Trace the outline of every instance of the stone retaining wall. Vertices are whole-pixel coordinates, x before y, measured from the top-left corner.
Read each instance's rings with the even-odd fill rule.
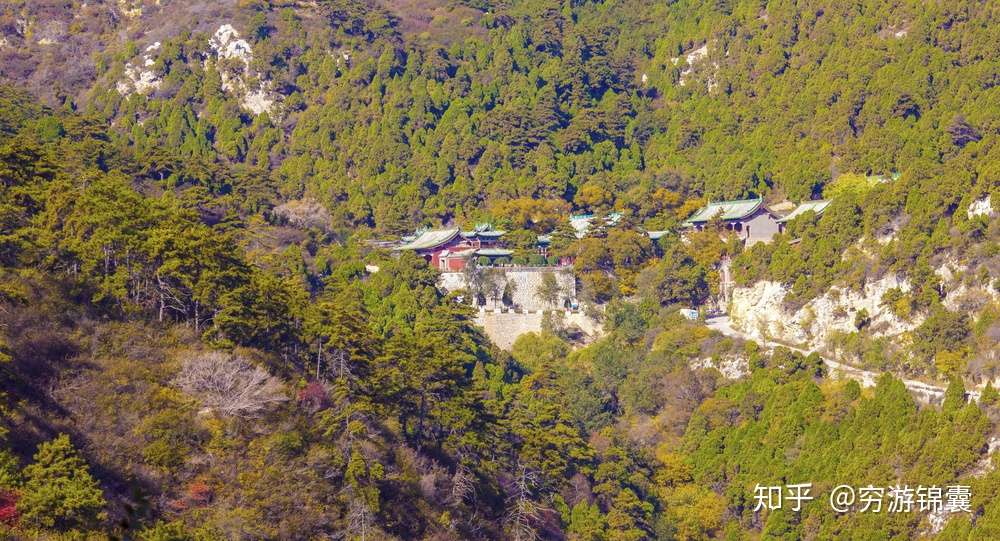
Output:
[[[540,332],[544,315],[544,312],[529,312],[523,313],[480,310],[475,320],[483,328],[486,335],[501,349],[510,350],[517,338],[523,334],[530,332]],[[563,313],[563,323],[568,326],[575,325],[592,338],[599,336],[602,330],[600,325],[582,313],[567,311]]]
[[[561,301],[558,306],[552,306],[545,302],[537,296],[538,287],[542,284],[542,278],[546,272],[551,272],[556,278],[562,291],[562,298],[576,302],[576,284],[571,269],[563,267],[504,267],[503,270],[507,280],[516,284],[513,299],[514,306],[525,312],[557,309],[564,307]],[[460,272],[442,272],[440,286],[447,291],[452,291],[465,288],[465,275]]]

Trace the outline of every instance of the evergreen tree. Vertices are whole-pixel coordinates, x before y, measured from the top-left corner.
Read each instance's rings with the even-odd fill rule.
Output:
[[[43,528],[73,529],[94,527],[103,520],[106,502],[100,487],[88,470],[86,463],[73,446],[67,435],[63,434],[40,445],[31,464],[23,469],[24,483],[21,489],[21,498],[18,502],[18,510],[26,524]]]

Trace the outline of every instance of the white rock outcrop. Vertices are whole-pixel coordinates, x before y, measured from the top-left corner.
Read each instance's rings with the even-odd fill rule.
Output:
[[[958,312],[973,313],[977,312],[985,305],[990,302],[1000,302],[1000,293],[993,287],[990,281],[981,283],[977,280],[969,281],[966,275],[969,271],[968,266],[959,263],[954,259],[949,259],[933,270],[940,279],[945,293],[941,303],[949,310]]]
[[[229,24],[222,24],[209,41],[209,45],[217,60],[237,60],[242,63],[242,70],[230,74],[227,70],[220,69],[223,90],[227,92],[241,95],[241,106],[256,115],[265,113],[274,114],[280,99],[279,95],[272,90],[270,81],[261,80],[259,76],[253,72],[251,65],[253,58],[253,51],[251,45]]]
[[[871,319],[870,327],[875,334],[888,337],[895,336],[912,330],[922,322],[922,317],[915,315],[910,321],[904,321],[882,306],[882,298],[889,289],[898,288],[905,293],[911,290],[910,284],[906,280],[894,275],[888,275],[880,279],[866,284],[862,292],[834,285],[824,294],[811,300],[799,309],[791,312],[785,309],[784,302],[788,291],[782,284],[771,281],[761,281],[750,287],[734,288],[730,304],[730,316],[734,327],[756,340],[763,341],[772,340],[822,350],[833,332],[855,332],[855,316],[864,309]]]
[[[977,216],[986,216],[992,218],[996,214],[992,205],[991,196],[987,194],[987,196],[972,202],[967,209],[967,215],[969,219],[971,219]]]
[[[271,81],[265,80],[252,70],[253,52],[251,45],[229,24],[222,24],[209,40],[209,51],[202,55],[205,69],[217,69],[220,75],[223,91],[238,97],[243,108],[255,115],[266,113],[274,115],[279,112],[281,96],[273,90]],[[117,82],[116,89],[123,96],[134,94],[147,94],[160,88],[162,80],[152,68],[156,63],[156,54],[162,44],[156,42],[148,47],[139,57],[125,66],[123,79]]]
[[[161,79],[152,69],[156,62],[154,56],[161,46],[160,42],[155,42],[146,48],[143,54],[137,59],[138,63],[127,63],[124,71],[125,79],[116,83],[116,90],[123,96],[135,93],[144,94],[154,91],[160,87]]]
[[[730,380],[734,380],[742,378],[750,374],[749,364],[746,358],[739,355],[730,354],[724,355],[697,359],[690,364],[691,368],[696,369],[705,369],[712,368],[718,370],[723,377]]]
[[[706,43],[684,55],[686,65],[681,71],[678,83],[681,86],[685,86],[688,78],[689,78],[694,68],[694,65],[707,57],[708,53],[708,43]],[[671,60],[675,65],[678,63],[679,59],[673,58]]]

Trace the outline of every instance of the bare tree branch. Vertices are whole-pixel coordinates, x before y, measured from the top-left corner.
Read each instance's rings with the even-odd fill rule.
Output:
[[[244,417],[256,416],[272,405],[287,400],[281,382],[267,373],[263,368],[254,365],[244,358],[220,352],[208,352],[191,358],[185,361],[181,371],[175,380],[175,384],[185,392],[195,397],[205,406],[226,415]]]

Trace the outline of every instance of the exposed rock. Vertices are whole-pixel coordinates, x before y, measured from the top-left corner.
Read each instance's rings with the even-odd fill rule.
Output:
[[[247,109],[257,115],[272,112],[277,101],[275,94],[267,90],[261,89],[248,91],[241,103]]]
[[[967,283],[963,278],[968,271],[968,266],[959,263],[953,259],[949,259],[934,270],[935,273],[941,280],[945,293],[942,303],[948,310],[969,313],[977,313],[989,302],[1000,301],[1000,293],[993,288],[991,283]]]
[[[708,55],[708,44],[706,43],[698,48],[693,50],[686,55],[686,60],[688,64],[692,64],[700,60]]]
[[[132,19],[140,18],[143,14],[142,3],[132,0],[118,0],[118,7],[124,17]],[[157,5],[160,2],[157,0]]]
[[[882,29],[878,32],[878,36],[882,39],[903,39],[908,35],[910,23],[902,23],[895,25],[889,26]]]
[[[991,197],[992,196],[988,195],[987,196],[972,202],[969,206],[967,212],[968,218],[971,219],[977,216],[986,216],[990,218],[995,217],[995,212],[992,206]]]
[[[788,291],[782,284],[771,281],[761,281],[750,287],[734,288],[729,312],[734,326],[754,339],[764,341],[769,339],[806,346],[812,349],[821,349],[833,333],[838,331],[847,333],[855,331],[855,315],[864,309],[871,319],[870,329],[877,336],[895,336],[912,330],[922,322],[922,318],[916,315],[909,321],[903,321],[881,306],[881,299],[886,292],[896,287],[907,293],[911,288],[907,280],[894,275],[888,275],[878,280],[867,284],[861,292],[834,285],[823,295],[811,300],[798,310],[790,313],[785,309],[784,301]]]
[[[205,69],[218,69],[220,75],[222,88],[225,92],[237,95],[243,108],[255,115],[277,113],[280,100],[280,95],[273,91],[271,82],[260,78],[252,69],[253,53],[251,45],[229,24],[222,24],[209,41],[210,50],[207,55],[203,55]],[[116,83],[116,89],[121,95],[144,94],[157,90],[161,84],[161,78],[151,69],[156,63],[155,56],[161,45],[157,42],[148,47],[140,57],[125,66],[124,79]],[[231,62],[225,67],[220,61],[235,61],[235,70]]]
[[[330,226],[330,215],[328,210],[319,203],[311,199],[289,201],[274,208],[274,213],[283,218],[296,227],[307,228],[314,227],[324,230],[328,230]]]
[[[974,467],[971,473],[972,477],[980,478],[984,476],[995,469],[995,465],[993,461],[993,456],[1000,447],[1000,437],[992,436],[987,442],[987,452]]]
[[[62,43],[66,38],[66,24],[57,20],[51,20],[37,26],[35,30],[36,43],[43,46],[48,46]]]
[[[953,258],[952,258],[945,261],[934,270],[935,273],[942,281],[946,285],[959,279],[968,269],[965,265],[961,265]]]
[[[156,63],[154,56],[161,46],[160,42],[156,42],[146,48],[143,55],[138,58],[139,64],[130,63],[126,64],[124,72],[126,80],[119,81],[116,85],[116,89],[122,96],[134,93],[145,94],[159,88],[162,81],[156,73],[151,69]]]
[[[242,63],[242,69],[234,73],[229,73],[225,70],[220,69],[223,90],[230,93],[242,94],[241,106],[256,115],[265,113],[274,114],[277,110],[277,106],[280,100],[280,96],[272,90],[272,85],[270,81],[262,80],[252,71],[253,50],[249,43],[240,37],[239,33],[229,24],[222,24],[209,41],[209,45],[217,60],[237,60]]]
[[[336,62],[336,66],[340,67],[342,63],[347,67],[350,67],[350,60],[351,58],[350,51],[346,49],[340,49],[335,53],[331,53]]]
[[[239,33],[229,24],[222,24],[210,40],[209,44],[218,58],[236,58],[241,60],[248,68],[253,56],[252,50],[248,42],[240,38]]]
[[[718,357],[712,357],[697,359],[690,364],[691,368],[700,369],[714,368],[720,372],[724,378],[732,380],[739,379],[750,374],[748,360],[740,355],[731,354]]]
[[[687,65],[682,69],[678,83],[681,86],[685,86],[688,79],[693,70],[695,65],[703,59],[707,57],[708,53],[708,43],[706,42],[701,46],[691,51],[683,56]],[[675,58],[670,59],[676,65],[680,59]]]

